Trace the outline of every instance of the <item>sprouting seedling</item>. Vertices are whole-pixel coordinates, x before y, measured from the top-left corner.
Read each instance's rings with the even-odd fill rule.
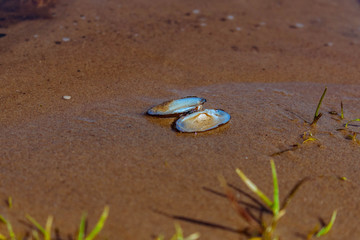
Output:
[[[332,214],[330,222],[325,226],[323,226],[319,231],[319,227],[318,225],[313,228],[307,236],[306,240],[310,240],[314,237],[318,238],[324,236],[331,230],[334,223],[336,219],[337,211],[338,210],[334,210]]]
[[[285,214],[285,210],[293,197],[294,197],[296,193],[300,188],[306,181],[310,180],[310,178],[305,178],[298,182],[287,195],[281,207],[280,205],[279,194],[278,179],[275,164],[273,160],[270,161],[271,165],[273,182],[273,198],[272,200],[268,197],[248,178],[246,176],[240,169],[236,169],[236,171],[240,177],[248,187],[251,191],[255,193],[269,209],[271,209],[273,216],[270,224],[266,226],[264,223],[262,226],[262,237],[256,237],[249,239],[251,240],[276,240],[280,239],[274,234],[278,221]]]
[[[331,219],[328,225],[327,225],[322,228],[317,232],[316,237],[320,237],[326,235],[331,229],[335,221],[337,213],[337,210],[335,210],[332,215]]]
[[[268,226],[264,225],[262,236],[263,240],[274,239],[278,238],[273,236],[277,224],[279,220],[285,213],[285,209],[280,209],[279,195],[278,180],[274,161],[271,160],[272,175],[273,181],[273,199],[271,200],[239,169],[235,169],[237,173],[250,190],[256,194],[263,202],[267,207],[271,209],[273,216],[271,222]]]
[[[26,215],[26,217],[41,233],[44,237],[44,240],[50,240],[51,238],[51,228],[53,220],[53,217],[51,216],[48,217],[45,226],[45,228],[40,225],[36,220],[29,215]],[[33,235],[34,237],[38,234],[34,234],[34,232],[33,231]]]
[[[358,121],[359,122],[360,122],[360,118],[356,119],[354,119],[349,121],[345,124],[345,128],[347,128],[349,123]]]
[[[11,223],[5,219],[1,214],[0,217],[0,221],[2,222],[6,225],[8,232],[9,235],[11,240],[16,240],[16,237],[14,231],[13,233],[13,229]],[[2,235],[0,237],[1,237],[0,239],[8,239]]]
[[[248,187],[251,191],[255,193],[272,211],[274,215],[279,213],[279,193],[277,177],[274,161],[272,159],[271,161],[272,172],[273,178],[273,183],[274,187],[273,194],[273,201],[268,198],[248,177],[239,169],[237,167],[236,172]]]
[[[343,119],[344,119],[343,107],[343,103],[341,100],[341,113],[340,118]]]
[[[85,237],[85,230],[86,220],[87,214],[85,213],[83,214],[81,219],[79,228],[79,232],[77,240],[91,240],[95,238],[99,233],[102,229],[108,216],[109,212],[109,206],[105,206],[105,207],[102,214],[101,215],[99,220],[93,229],[87,237]]]
[[[109,211],[109,207],[107,206],[106,206],[98,222],[95,226],[94,228],[86,238],[85,236],[85,232],[86,214],[83,214],[82,218],[81,219],[79,231],[78,240],[91,240],[95,238],[102,229],[106,220],[108,216]],[[44,239],[45,240],[50,240],[51,238],[51,228],[53,220],[53,216],[49,216],[46,222],[45,227],[45,228],[40,225],[35,219],[28,215],[26,217],[37,229],[43,235]],[[39,239],[38,232],[34,230],[33,234],[33,238],[35,239]]]
[[[319,110],[321,106],[322,102],[327,90],[327,87],[325,87],[325,89],[320,99],[315,113],[314,116],[312,123],[309,125],[316,125],[317,121],[321,118],[322,114],[323,113],[319,113]]]
[[[199,233],[194,233],[188,236],[189,237],[184,237],[183,235],[183,231],[179,224],[175,224],[176,233],[174,234],[170,240],[195,240],[199,239],[200,235]],[[162,235],[161,235],[157,237],[156,240],[164,240],[164,236]]]

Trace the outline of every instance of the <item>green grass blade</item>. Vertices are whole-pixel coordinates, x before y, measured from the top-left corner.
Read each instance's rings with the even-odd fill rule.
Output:
[[[341,119],[344,119],[343,106],[342,100],[341,102],[341,117],[340,115]]]
[[[349,123],[357,121],[359,121],[360,123],[360,119],[355,119],[348,121],[345,126],[345,128],[347,128]]]
[[[11,209],[13,207],[12,198],[13,197],[9,196],[7,202],[9,208]]]
[[[315,118],[314,119],[312,123],[311,122],[310,126],[316,125],[316,124],[321,117],[322,117],[322,113],[318,113],[320,114]]]
[[[181,238],[182,240],[183,236],[183,231],[180,225],[179,224],[175,224],[176,234],[177,238]]]
[[[86,218],[87,214],[85,213],[84,213],[81,218],[79,229],[78,238],[76,239],[81,240],[83,240],[85,236],[85,232]]]
[[[236,172],[251,191],[255,193],[271,210],[273,205],[272,201],[263,193],[259,190],[257,186],[248,178],[247,177],[241,170],[237,168],[236,171]]]
[[[40,240],[40,238],[38,232],[39,231],[33,230],[32,232],[32,236],[34,240]]]
[[[94,228],[91,232],[85,239],[86,240],[90,240],[94,239],[97,235],[102,229],[108,216],[109,212],[109,206],[105,206],[104,210],[98,222]]]
[[[53,217],[50,215],[47,220],[45,227],[45,229],[46,235],[44,236],[45,240],[51,240],[51,228],[53,221]]]
[[[273,202],[272,209],[275,217],[276,216],[279,214],[280,207],[279,194],[279,192],[278,181],[277,176],[275,164],[273,160],[271,158],[271,166],[272,170],[273,184]]]
[[[16,240],[15,233],[13,231],[12,226],[1,214],[0,217],[0,221],[1,221],[6,224],[8,231],[11,240]]]
[[[331,219],[328,225],[320,229],[318,233],[317,232],[316,237],[320,237],[326,235],[331,229],[335,221],[337,213],[337,210],[335,210],[332,215]]]
[[[319,114],[319,110],[321,106],[323,99],[327,91],[327,87],[325,87],[325,89],[319,101],[316,111],[314,117],[314,121],[318,116]]]
[[[181,225],[175,224],[176,233],[174,235],[170,240],[184,240],[183,236],[183,232],[181,227],[179,226]]]
[[[45,236],[46,236],[46,232],[44,228],[33,218],[29,215],[26,215],[26,217],[39,231]]]

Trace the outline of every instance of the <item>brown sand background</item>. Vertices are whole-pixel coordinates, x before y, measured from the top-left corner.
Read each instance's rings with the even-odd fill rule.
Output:
[[[82,211],[89,212],[89,225],[93,226],[105,205],[110,205],[110,215],[100,239],[152,239],[161,232],[170,238],[174,222],[179,222],[187,234],[200,231],[203,239],[247,239],[231,230],[244,229],[248,225],[237,216],[224,195],[217,179],[222,174],[229,183],[244,191],[249,192],[234,171],[238,166],[270,196],[272,186],[269,160],[271,154],[287,149],[293,144],[302,143],[301,133],[311,130],[319,141],[304,144],[298,149],[273,157],[277,166],[281,198],[285,196],[298,181],[307,176],[325,176],[304,185],[294,198],[278,227],[282,239],[302,239],[322,219],[328,221],[333,210],[338,208],[338,217],[330,234],[322,239],[358,239],[360,235],[359,145],[345,138],[345,133],[337,131],[347,121],[326,113],[331,110],[340,111],[340,101],[344,102],[345,119],[359,118],[360,8],[359,1],[323,0],[270,0],[184,1],[154,0],[150,1],[79,0],[57,2],[53,19],[24,21],[0,30],[8,35],[0,39],[0,199],[0,213],[12,221],[17,232],[24,233],[31,229],[23,222],[26,212],[43,223],[49,214],[55,215],[55,225],[62,239],[76,234]],[[221,108],[230,113],[232,118],[229,124],[210,132],[199,134],[180,134],[170,128],[173,119],[158,119],[143,115],[148,108],[163,101],[189,95],[206,97],[206,108]],[[325,114],[312,130],[304,121],[311,121],[318,101],[325,85],[329,88],[320,111]],[[220,225],[228,230],[174,219],[158,212]],[[9,195],[14,199],[14,209],[8,209],[5,202]],[[346,176],[350,181],[339,181],[335,176]],[[304,23],[304,28],[291,28],[296,23]],[[349,128],[359,133],[359,123]],[[239,201],[250,201],[238,192]],[[72,100],[62,100],[63,94],[72,96]],[[69,42],[62,41],[63,37],[71,38]],[[200,10],[200,14],[193,14],[194,9]]]

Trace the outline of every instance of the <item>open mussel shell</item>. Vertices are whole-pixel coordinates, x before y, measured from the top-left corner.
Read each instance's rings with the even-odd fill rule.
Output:
[[[194,112],[190,114],[182,116],[176,121],[175,126],[176,129],[181,132],[201,132],[213,129],[219,127],[219,126],[227,123],[231,119],[230,114],[222,110],[218,109],[217,110],[211,109],[204,109],[206,110]]]
[[[197,97],[194,97],[190,96],[192,97],[187,97],[175,100],[167,101],[151,108],[147,111],[148,116],[149,115],[160,116],[174,116],[194,111],[201,109],[202,104],[206,103],[206,99]]]

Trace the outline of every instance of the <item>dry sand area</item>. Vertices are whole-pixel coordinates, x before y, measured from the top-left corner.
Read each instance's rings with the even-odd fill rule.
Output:
[[[348,120],[360,118],[360,2],[356,0],[156,0],[58,0],[49,18],[17,20],[7,24],[7,19],[0,18],[0,205],[0,214],[11,221],[17,233],[24,235],[32,230],[24,218],[27,213],[43,224],[49,214],[55,216],[56,239],[75,239],[82,212],[87,211],[89,228],[95,224],[105,205],[110,205],[110,214],[99,239],[153,239],[162,232],[168,239],[174,231],[174,222],[180,223],[186,235],[200,231],[201,239],[212,240],[248,239],[240,231],[248,226],[232,208],[218,180],[220,174],[232,185],[241,206],[256,205],[245,193],[250,193],[234,170],[239,167],[268,195],[272,194],[270,159],[274,159],[278,173],[281,200],[304,177],[314,177],[299,189],[278,225],[277,232],[285,240],[305,239],[315,225],[328,222],[334,209],[338,210],[337,218],[331,231],[321,239],[360,239],[360,163],[360,145],[348,137],[360,132],[360,122],[353,122],[346,130],[340,130]],[[148,108],[164,101],[186,96],[199,96],[207,99],[206,108],[220,108],[231,114],[230,123],[209,132],[194,134],[178,133],[170,127],[175,118],[155,118],[144,115]],[[323,115],[315,126],[309,126],[325,85],[328,89],[320,110]],[[304,143],[303,132],[311,132],[317,140]],[[256,217],[262,212],[266,220],[270,215],[261,209],[249,209]],[[344,104],[344,120],[329,111],[340,112],[340,102]],[[10,210],[5,202],[10,195],[14,201]],[[337,177],[346,177],[349,181],[342,181]],[[62,99],[68,95],[70,100]]]

